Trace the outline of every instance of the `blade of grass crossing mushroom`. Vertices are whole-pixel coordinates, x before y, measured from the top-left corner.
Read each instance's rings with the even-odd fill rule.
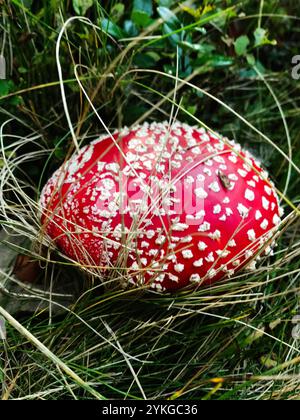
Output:
[[[78,153],[79,149],[79,146],[77,138],[70,116],[67,101],[66,99],[64,83],[62,69],[60,59],[60,47],[62,39],[67,28],[71,23],[77,20],[85,23],[90,26],[95,30],[103,31],[100,27],[92,23],[88,18],[75,16],[76,17],[70,17],[63,25],[59,33],[56,45],[56,60],[59,79],[61,94],[63,105],[65,112],[65,114],[73,141],[75,147]],[[114,41],[114,39],[108,34],[106,35]]]

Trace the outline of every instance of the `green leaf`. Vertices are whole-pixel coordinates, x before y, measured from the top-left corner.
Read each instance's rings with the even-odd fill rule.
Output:
[[[219,68],[228,67],[234,64],[234,60],[230,57],[225,56],[216,54],[214,55],[212,55],[211,59],[209,62],[211,66],[215,68]]]
[[[247,57],[247,61],[250,66],[254,66],[255,64],[255,58],[253,54],[247,54],[246,59]]]
[[[180,29],[181,25],[180,21],[179,20],[175,14],[172,11],[165,7],[158,7],[157,10],[160,16],[170,29],[174,31],[175,30]]]
[[[277,45],[277,41],[275,40],[270,40],[268,37],[268,31],[262,28],[257,28],[254,33],[255,41],[255,47],[259,47],[265,45]]]
[[[217,54],[211,54],[207,53],[209,54],[199,54],[197,59],[193,61],[193,67],[204,67],[204,66],[211,69],[212,68],[221,68],[228,67],[234,64],[234,60],[230,57],[225,56]]]
[[[210,53],[214,50],[215,50],[215,47],[211,45],[203,43],[194,43],[186,41],[180,41],[179,44],[184,50],[190,50],[205,54]]]
[[[152,0],[134,0],[133,5],[133,11],[140,11],[144,12],[148,17],[152,16],[153,12]]]
[[[131,21],[133,20],[125,20],[124,25],[124,30],[128,36],[133,37],[137,36],[139,33],[137,26]]]
[[[110,20],[106,19],[102,19],[100,24],[103,31],[107,33],[117,39],[119,39],[125,37],[125,35],[122,29],[116,24]]]
[[[160,6],[168,7],[172,7],[173,3],[173,0],[157,0],[157,2],[159,5]]]
[[[9,80],[1,80],[0,78],[0,98],[9,94],[12,90],[14,86],[13,82]]]
[[[235,50],[235,51],[238,56],[242,56],[246,55],[249,44],[250,46],[250,41],[248,37],[248,36],[243,35],[236,39],[235,44],[234,42]]]
[[[160,16],[163,20],[165,22],[163,26],[164,33],[167,34],[173,34],[168,37],[169,42],[173,45],[175,46],[177,45],[183,40],[185,33],[184,31],[176,33],[172,33],[178,30],[182,27],[181,23],[177,17],[172,11],[165,7],[158,7],[157,9]]]
[[[139,10],[134,10],[131,15],[131,18],[134,23],[138,26],[143,27],[145,27],[152,23],[152,19],[150,18],[146,12]]]
[[[152,21],[151,17],[153,13],[153,11],[152,0],[134,0],[133,5],[131,16],[132,21],[138,26],[141,27],[145,27],[152,23]]]
[[[84,16],[86,14],[87,10],[93,6],[94,1],[92,0],[72,0],[73,6],[74,9],[77,14],[80,15]]]
[[[197,105],[189,105],[191,106],[187,106],[186,109],[191,115],[195,115],[197,110]]]
[[[112,8],[110,14],[111,19],[115,22],[117,22],[121,19],[124,14],[125,8],[124,4],[120,3],[116,3]]]
[[[13,106],[18,106],[20,105],[24,103],[22,102],[24,102],[22,97],[20,96],[14,96],[9,99],[9,104]]]
[[[154,51],[148,51],[147,54],[149,56],[156,62],[158,62],[161,58],[159,54]]]
[[[19,68],[18,66],[18,71],[20,74],[24,74],[28,73],[28,69],[24,68],[26,67],[21,66]]]
[[[163,27],[164,33],[167,34],[171,34],[168,38],[169,42],[173,45],[175,46],[179,44],[181,42],[182,38],[182,33],[173,33],[174,31],[168,24],[164,24]]]
[[[139,53],[134,56],[134,61],[133,59],[134,64],[141,68],[152,68],[155,66],[156,62],[156,60],[149,54]]]

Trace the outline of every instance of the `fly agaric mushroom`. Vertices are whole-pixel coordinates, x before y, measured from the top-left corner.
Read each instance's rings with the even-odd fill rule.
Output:
[[[48,235],[65,255],[81,264],[108,276],[111,267],[116,277],[125,279],[130,283],[148,286],[158,291],[172,291],[191,285],[209,284],[223,278],[233,276],[237,271],[246,266],[254,268],[256,258],[263,252],[270,253],[273,235],[278,229],[282,213],[274,186],[257,160],[247,151],[243,151],[239,144],[199,128],[176,122],[171,127],[166,123],[146,123],[131,129],[125,128],[109,137],[105,135],[83,148],[54,173],[41,194],[42,224]]]

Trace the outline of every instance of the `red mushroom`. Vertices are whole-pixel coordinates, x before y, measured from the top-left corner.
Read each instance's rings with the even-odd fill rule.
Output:
[[[255,259],[262,251],[270,252],[273,235],[278,229],[281,213],[275,188],[258,161],[234,142],[198,128],[176,122],[171,127],[166,123],[147,123],[130,129],[126,128],[110,137],[104,136],[82,149],[60,168],[47,183],[41,195],[42,221],[45,230],[64,254],[76,261],[108,276],[111,267],[116,277],[125,278],[131,283],[148,286],[158,291],[171,291],[191,285],[209,284],[222,278],[232,276],[244,266],[254,267]]]

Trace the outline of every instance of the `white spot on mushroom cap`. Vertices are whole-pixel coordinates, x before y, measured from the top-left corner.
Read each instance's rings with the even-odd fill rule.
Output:
[[[183,272],[185,268],[186,267],[182,264],[178,264],[174,265],[174,270],[179,273]]]
[[[208,197],[208,193],[201,187],[197,188],[194,191],[197,197],[201,199],[204,199]]]
[[[232,163],[236,164],[238,161],[237,156],[232,154],[232,156],[231,154],[228,158]]]
[[[214,255],[213,257],[213,252],[210,252],[206,258],[205,256],[205,260],[208,262],[214,262],[215,260]]]
[[[202,135],[200,136],[203,141],[205,142],[209,142],[210,140],[210,138],[208,134],[206,133],[202,133],[204,134],[200,134]]]
[[[206,251],[204,250],[208,247],[207,244],[202,241],[201,240],[198,244],[198,247],[200,251]]]
[[[203,163],[207,166],[212,167],[214,163],[212,159],[209,159],[207,160]]]
[[[246,171],[239,168],[238,171],[238,172],[244,179],[247,175],[247,172]]]
[[[256,220],[260,220],[262,217],[262,212],[261,214],[260,210],[257,210],[255,214],[255,218]]]
[[[238,246],[237,245],[235,240],[233,239],[232,239],[228,242],[228,246],[233,248],[234,247]]]
[[[255,195],[253,191],[247,188],[245,192],[245,198],[249,201],[254,201],[255,199]]]
[[[265,210],[269,210],[270,203],[268,199],[267,198],[263,196],[262,199],[262,203],[263,207]]]
[[[151,171],[153,168],[153,162],[151,160],[147,160],[143,162],[144,167],[148,170]]]
[[[214,269],[210,269],[208,273],[208,277],[211,279],[215,277],[217,273],[218,272]]]
[[[158,275],[155,279],[155,281],[161,283],[163,282],[165,278],[165,274],[162,274]]]
[[[254,230],[255,229],[250,229],[249,231],[248,229],[247,236],[248,234],[248,239],[252,242],[254,242],[256,239],[256,234]]]
[[[186,259],[191,259],[193,258],[193,254],[191,250],[183,250],[182,253],[183,258]]]
[[[230,251],[225,249],[223,250],[217,250],[216,253],[220,258],[225,258],[232,252]]]
[[[218,230],[216,230],[212,233],[208,234],[209,237],[214,240],[219,240],[221,237],[221,232]]]
[[[250,262],[246,268],[246,270],[252,272],[256,270],[256,266],[257,262],[254,260]]]
[[[208,168],[204,168],[203,170],[203,174],[204,173],[209,176],[212,176],[212,171]]]
[[[216,193],[221,191],[219,184],[216,180],[215,182],[214,182],[209,185],[209,190],[210,188],[213,192],[217,192]]]
[[[233,212],[231,208],[227,207],[226,210],[226,216],[228,216],[228,217],[234,214],[233,213]]]
[[[197,176],[197,180],[201,182],[204,182],[206,178],[205,177],[203,174],[198,174]]]
[[[135,271],[139,270],[139,266],[137,262],[135,261],[134,261],[131,267],[131,269]]]
[[[211,227],[210,223],[206,222],[205,222],[201,225],[200,226],[198,230],[200,232],[205,232],[210,230],[210,225]]]
[[[250,181],[247,181],[247,184],[252,187],[255,188],[256,188],[256,182],[252,180],[248,180]]]
[[[274,214],[273,219],[273,223],[276,227],[277,226],[281,223],[281,221],[280,217],[276,214]]]
[[[146,231],[146,236],[148,239],[152,239],[155,235],[155,231],[153,230],[150,230]]]
[[[269,224],[268,220],[266,219],[264,219],[260,226],[261,226],[262,229],[266,230]]]
[[[206,214],[205,210],[200,210],[200,211],[196,213],[195,218],[195,219],[200,220],[198,219],[203,219],[203,216],[204,218]]]
[[[265,192],[270,196],[272,195],[272,188],[267,185],[265,185],[264,188]]]
[[[201,280],[201,278],[199,274],[192,274],[190,277],[190,282],[194,282],[199,283]]]
[[[147,266],[148,262],[147,258],[141,258],[140,261],[141,262],[143,266]]]
[[[190,236],[187,236],[181,239],[181,243],[191,243],[193,241],[193,237],[189,235]]]
[[[254,254],[253,251],[249,250],[246,250],[245,255],[246,259],[248,259],[252,258]]]
[[[249,215],[250,209],[249,209],[246,207],[241,203],[239,203],[237,208],[242,218],[247,218]]]
[[[166,241],[166,236],[162,235],[159,235],[155,242],[155,244],[159,245],[163,245]]]
[[[224,158],[221,156],[216,156],[212,159],[219,163],[224,164],[225,162]]]
[[[196,155],[200,155],[201,153],[201,149],[198,147],[196,147],[192,149],[192,153]]]
[[[184,223],[176,223],[172,226],[172,230],[174,231],[181,232],[187,230],[189,227],[190,226]]]
[[[222,209],[220,204],[218,204],[214,206],[213,211],[214,214],[218,214],[221,213]]]
[[[194,261],[193,266],[197,268],[202,267],[203,265],[203,258],[199,258],[201,259]]]
[[[229,174],[228,177],[231,181],[238,181],[238,178],[236,174]]]
[[[114,189],[116,184],[115,183],[112,179],[109,179],[107,178],[102,180],[102,183],[105,189],[110,190]]]
[[[195,179],[194,181],[194,177],[190,176],[187,176],[184,181],[185,181],[186,184],[190,184],[194,183]]]
[[[240,265],[241,261],[238,259],[232,262],[232,264],[233,266],[238,267]]]
[[[175,282],[178,283],[179,281],[179,277],[174,275],[175,274],[169,273],[168,274],[170,280]]]
[[[115,163],[110,163],[105,165],[107,166],[105,167],[107,171],[111,171],[117,174],[119,173],[120,169],[120,168],[119,164]]]

